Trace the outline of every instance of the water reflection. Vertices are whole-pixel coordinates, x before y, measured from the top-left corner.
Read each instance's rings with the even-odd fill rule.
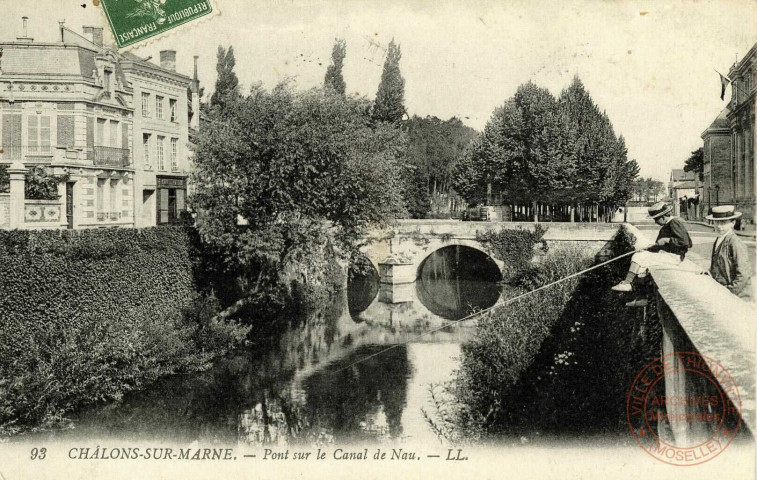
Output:
[[[452,261],[455,251],[428,258],[416,286],[410,283],[411,301],[394,304],[381,303],[377,276],[351,279],[346,290],[303,318],[281,318],[274,331],[264,333],[254,348],[219,362],[209,372],[163,379],[147,390],[126,395],[122,401],[80,412],[74,430],[44,434],[59,437],[132,439],[263,445],[435,441],[420,409],[429,407],[428,384],[448,381],[457,364],[461,342],[473,335],[473,328],[467,324],[436,328],[476,307],[481,308],[495,302],[500,288],[488,276],[486,282],[472,280],[471,271]]]

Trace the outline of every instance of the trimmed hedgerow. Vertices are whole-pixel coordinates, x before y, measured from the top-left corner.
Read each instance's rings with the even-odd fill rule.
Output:
[[[31,429],[55,427],[67,422],[66,416],[83,405],[120,398],[125,392],[142,387],[163,375],[207,368],[213,358],[226,352],[245,337],[247,329],[212,319],[219,308],[215,299],[199,296],[196,292],[191,254],[193,248],[191,231],[180,227],[160,227],[141,230],[121,229],[70,231],[0,231],[0,394],[0,436]]]

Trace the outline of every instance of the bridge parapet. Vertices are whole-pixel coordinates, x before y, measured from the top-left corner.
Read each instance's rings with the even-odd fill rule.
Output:
[[[755,305],[747,302],[730,293],[727,289],[708,276],[671,268],[651,267],[650,273],[655,289],[655,308],[663,330],[662,355],[684,352],[696,352],[706,360],[712,358],[729,372],[737,387],[737,391],[727,385],[720,385],[720,389],[728,395],[730,401],[740,412],[742,427],[754,435],[756,406],[755,395],[755,337],[757,330],[755,319]],[[678,376],[666,375],[666,393],[684,398],[696,397],[710,392],[703,391],[703,383],[697,374],[686,373]],[[696,433],[679,425],[671,431],[677,444],[689,444],[695,439]],[[637,245],[649,243],[649,239],[632,226],[628,228],[637,238]],[[708,365],[713,372],[717,372],[717,366],[711,365],[709,360]]]

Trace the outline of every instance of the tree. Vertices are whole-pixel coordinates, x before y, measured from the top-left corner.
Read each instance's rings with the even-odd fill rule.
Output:
[[[398,123],[401,121],[405,112],[404,101],[404,79],[401,74],[399,66],[399,62],[401,58],[401,53],[400,46],[395,44],[393,39],[388,46],[386,59],[384,64],[381,78],[376,97],[373,112],[373,118],[378,121]]]
[[[67,182],[71,177],[68,173],[61,175],[54,175],[47,168],[40,166],[33,166],[28,169],[25,175],[25,198],[37,200],[56,200],[61,197],[58,193],[58,184]]]
[[[234,71],[235,61],[232,45],[226,50],[219,45],[217,53],[217,64],[216,68],[217,74],[217,78],[214,91],[210,100],[211,105],[223,108],[230,102],[239,97],[239,81]]]
[[[596,106],[579,79],[575,78],[569,87],[562,92],[558,101],[548,91],[529,82],[519,87],[513,97],[497,108],[481,134],[457,165],[454,174],[453,187],[469,201],[479,202],[489,190],[498,193],[509,203],[529,210],[535,221],[544,206],[558,208],[565,212],[568,205],[572,220],[574,207],[580,207],[581,217],[589,219],[594,215],[608,217],[617,205],[622,205],[631,196],[638,167],[635,161],[629,160],[624,138],[616,136],[608,116]]]
[[[460,119],[454,117],[444,121],[434,116],[420,117],[414,116],[403,124],[408,133],[408,161],[413,169],[413,177],[408,177],[413,184],[411,188],[414,196],[408,203],[408,209],[414,218],[424,218],[433,204],[439,206],[439,201],[443,200],[450,201],[447,195],[452,191],[451,178],[455,166],[469,144],[476,136],[476,131],[464,125]]]
[[[509,203],[530,205],[533,209],[538,202],[558,202],[568,198],[575,167],[574,144],[575,134],[567,116],[559,109],[558,102],[548,91],[530,82],[520,86],[513,97],[495,111],[478,140],[474,142],[455,170],[454,188],[470,201],[480,200],[482,193],[491,189],[499,192]],[[469,185],[469,181],[475,181],[478,185]],[[536,219],[536,207],[533,212]]]
[[[684,169],[685,172],[692,172],[698,174],[699,181],[703,181],[704,164],[704,160],[703,147],[701,147],[694,151],[693,151],[688,159],[686,159]]]
[[[335,41],[332,52],[332,63],[327,68],[324,81],[324,87],[333,89],[337,93],[344,96],[346,87],[342,72],[343,65],[346,54],[346,43],[344,39],[337,38]]]
[[[196,193],[190,201],[198,213],[197,227],[206,245],[222,253],[228,264],[236,266],[249,284],[251,294],[259,291],[263,285],[278,285],[283,271],[304,271],[297,265],[309,261],[313,249],[333,244],[336,251],[353,252],[366,225],[403,217],[400,166],[406,147],[406,135],[390,124],[374,125],[367,113],[366,99],[344,99],[320,89],[297,93],[284,84],[270,92],[254,86],[249,96],[228,103],[224,110],[211,109],[208,120],[197,136],[194,156]]]

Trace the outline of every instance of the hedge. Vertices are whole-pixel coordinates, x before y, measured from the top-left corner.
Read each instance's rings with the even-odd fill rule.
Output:
[[[163,375],[206,368],[211,360],[243,337],[246,331],[233,325],[222,325],[210,320],[217,307],[203,308],[196,292],[193,269],[194,244],[191,231],[184,227],[159,227],[144,229],[106,229],[71,231],[0,231],[0,400],[0,435],[16,433],[27,429],[52,427],[66,422],[66,415],[88,403],[119,398],[127,391],[141,387]]]

